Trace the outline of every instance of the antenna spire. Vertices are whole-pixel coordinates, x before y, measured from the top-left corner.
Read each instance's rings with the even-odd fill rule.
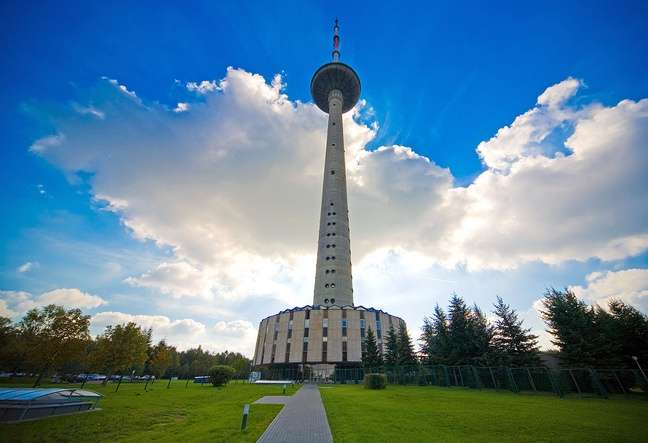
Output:
[[[335,20],[333,41],[333,46],[332,57],[334,62],[335,62],[339,61],[340,53],[339,49],[340,43],[339,30],[338,19],[336,18]]]

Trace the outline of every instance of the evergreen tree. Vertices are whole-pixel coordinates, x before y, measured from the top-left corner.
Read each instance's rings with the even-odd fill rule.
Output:
[[[426,364],[444,364],[448,363],[449,351],[448,321],[445,313],[441,307],[437,304],[435,308],[433,317],[424,319],[423,331],[421,339],[422,343],[421,350],[424,356]]]
[[[448,360],[448,364],[469,364],[472,356],[470,351],[472,338],[471,323],[471,313],[464,300],[455,293],[450,300],[449,311],[448,334],[448,343],[449,347]]]
[[[596,332],[596,311],[578,299],[574,293],[568,289],[561,291],[551,288],[546,291],[542,302],[543,308],[539,313],[549,327],[548,332],[553,336],[552,343],[559,348],[561,362],[568,366],[597,366],[600,362],[597,357],[597,348],[600,344],[601,337]]]
[[[635,364],[631,357],[636,355],[641,362],[648,362],[648,317],[640,312],[635,308],[624,303],[618,300],[613,300],[609,302],[608,306],[613,325],[614,331],[610,336],[610,340],[615,348],[612,354],[618,356],[618,361],[616,365],[634,367]]]
[[[498,296],[497,301],[494,305],[495,310],[493,312],[497,317],[494,330],[493,345],[496,356],[497,363],[506,366],[532,366],[540,364],[539,351],[537,340],[537,336],[530,333],[531,328],[523,328],[523,321],[518,319],[518,313],[504,302],[502,298]]]
[[[363,356],[363,366],[366,368],[378,368],[383,366],[383,361],[382,354],[379,352],[376,340],[376,337],[371,328],[369,327],[367,330],[365,341],[365,352]]]
[[[473,364],[478,365],[487,366],[493,363],[492,358],[492,350],[491,343],[494,332],[494,328],[489,323],[487,319],[479,307],[475,304],[472,309],[469,324],[469,333],[470,341],[468,345],[466,358]]]
[[[410,366],[418,364],[412,342],[404,323],[400,323],[397,338],[397,343],[398,357],[397,364],[403,366]]]
[[[386,343],[386,350],[384,360],[386,366],[395,366],[399,363],[398,346],[398,338],[396,332],[391,324],[387,334]]]

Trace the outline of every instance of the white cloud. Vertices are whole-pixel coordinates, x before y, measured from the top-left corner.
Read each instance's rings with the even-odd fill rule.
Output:
[[[17,316],[19,313],[9,308],[8,305],[7,301],[3,300],[0,299],[0,316],[2,317],[13,318]]]
[[[200,270],[185,262],[175,262],[173,263],[161,263],[157,268],[146,273],[138,277],[129,277],[125,281],[134,286],[158,288],[162,293],[176,296],[198,296],[207,294],[210,289],[210,280]]]
[[[45,152],[49,149],[53,147],[60,146],[65,140],[65,134],[56,134],[43,137],[35,141],[30,147],[30,151],[36,153],[41,154]]]
[[[190,109],[190,105],[188,103],[184,102],[178,102],[174,111],[175,113],[185,112],[189,110]]]
[[[0,301],[4,302],[4,307],[14,313],[13,317],[22,316],[29,310],[38,307],[54,304],[63,306],[67,308],[79,308],[83,310],[96,308],[107,303],[104,299],[98,296],[87,293],[75,288],[60,288],[40,294],[39,296],[35,296],[28,292],[22,291],[0,291]]]
[[[196,92],[200,94],[206,94],[221,89],[221,86],[215,81],[210,81],[204,80],[200,82],[188,82],[185,87],[190,91]]]
[[[25,262],[25,263],[18,267],[18,269],[17,269],[19,273],[26,273],[40,266],[38,262]]]
[[[55,304],[70,307],[77,307],[83,309],[90,309],[98,307],[106,303],[105,300],[98,296],[87,293],[75,288],[62,288],[43,293],[35,299],[35,303],[39,305]]]
[[[570,287],[576,295],[585,301],[590,304],[597,304],[603,308],[606,308],[609,301],[615,299],[619,300],[637,307],[648,308],[648,269],[635,268],[618,271],[594,272],[586,276],[586,286],[574,286]]]
[[[256,337],[256,330],[250,322],[239,320],[226,322],[220,321],[210,328],[203,323],[190,319],[183,319],[173,320],[166,316],[158,315],[136,315],[119,312],[102,312],[92,316],[92,329],[95,334],[101,333],[106,326],[133,322],[144,328],[152,328],[154,341],[165,339],[171,344],[182,350],[192,347],[201,346],[212,351],[222,351],[226,350],[243,353],[249,356],[253,352],[253,348]]]
[[[173,256],[144,274],[131,276],[126,282],[174,297],[194,297],[184,304],[218,303],[218,310],[243,309],[242,302],[251,299],[279,301],[286,305],[304,305],[311,299],[327,117],[313,105],[289,100],[280,75],[269,83],[261,76],[230,68],[221,81],[190,82],[185,88],[200,95],[186,103],[191,112],[178,113],[158,103],[141,100],[117,81],[101,81],[86,101],[105,113],[105,119],[80,119],[78,112],[58,113],[56,148],[35,150],[70,175],[80,171],[92,172],[90,184],[95,198],[105,201],[137,238],[152,240],[173,250]],[[413,266],[406,274],[414,281],[430,283],[420,276],[433,264],[470,270],[509,269],[535,262],[554,264],[592,258],[615,260],[638,254],[648,249],[648,182],[644,179],[648,164],[648,100],[624,100],[610,107],[595,103],[577,107],[569,103],[583,83],[571,78],[550,87],[538,97],[537,104],[476,148],[485,168],[468,187],[456,187],[452,173],[409,147],[394,145],[367,151],[366,146],[376,136],[377,122],[362,123],[361,106],[344,116],[354,277],[364,292],[356,290],[357,300],[370,305],[389,304],[399,286],[371,285],[370,278],[392,263],[389,251],[395,251]],[[425,293],[425,288],[408,286],[408,294]],[[389,309],[397,314],[402,304]]]

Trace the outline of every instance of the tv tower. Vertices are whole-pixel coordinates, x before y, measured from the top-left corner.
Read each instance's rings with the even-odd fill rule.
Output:
[[[352,109],[359,99],[361,87],[359,77],[351,67],[339,61],[340,55],[340,41],[338,20],[336,19],[334,28],[332,62],[323,65],[314,74],[311,81],[311,94],[316,105],[329,116],[327,134],[317,258],[313,305],[338,306],[353,305],[352,271],[350,247],[350,235],[347,196],[345,158],[342,115]]]

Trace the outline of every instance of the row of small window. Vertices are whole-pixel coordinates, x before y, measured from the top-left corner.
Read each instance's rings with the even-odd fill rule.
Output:
[[[322,344],[322,361],[325,362],[327,361],[328,348],[328,344],[325,340]],[[304,342],[302,350],[302,361],[305,362],[307,361],[308,353],[308,342]],[[347,342],[342,342],[342,361],[346,362],[348,353],[347,350]],[[285,356],[285,362],[288,363],[290,358],[290,354],[291,344],[287,343],[286,347]],[[275,364],[276,348],[276,344],[273,344],[271,358],[271,362]],[[263,355],[262,358],[263,361]]]
[[[337,246],[334,244],[328,244],[327,243],[326,248],[334,248]]]
[[[336,215],[336,212],[328,212],[327,215],[329,216]]]
[[[323,286],[326,288],[336,288],[335,283],[327,283]]]
[[[326,256],[325,259],[325,260],[329,261],[327,260],[334,260],[337,258],[334,256]]]
[[[336,224],[336,222],[327,222],[327,226],[335,226]]]
[[[328,237],[332,236],[336,236],[336,234],[334,233],[327,233],[326,236]]]
[[[336,272],[335,269],[327,270],[329,269],[325,270],[325,274],[334,273]]]

